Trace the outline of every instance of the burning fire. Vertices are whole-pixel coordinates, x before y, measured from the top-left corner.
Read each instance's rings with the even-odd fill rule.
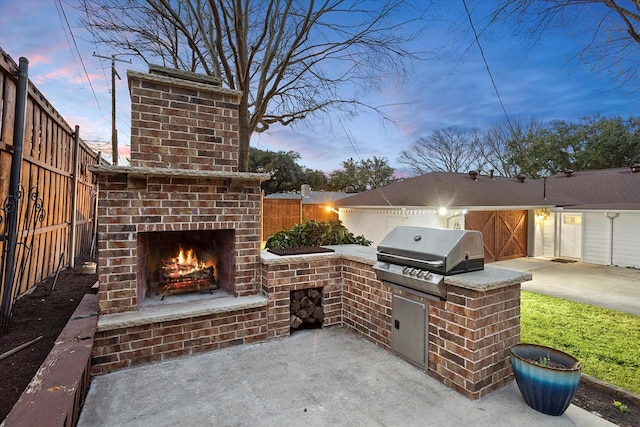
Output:
[[[218,287],[215,276],[215,259],[208,259],[204,262],[198,260],[196,253],[194,249],[185,249],[180,246],[177,255],[167,260],[162,260],[162,266],[160,270],[160,283],[161,287],[160,292],[163,296],[170,295],[207,290],[217,289]]]
[[[192,273],[199,270],[205,269],[207,266],[205,262],[199,262],[194,250],[192,249],[183,249],[181,246],[176,257],[172,258],[164,265],[172,271],[168,275],[173,278]]]

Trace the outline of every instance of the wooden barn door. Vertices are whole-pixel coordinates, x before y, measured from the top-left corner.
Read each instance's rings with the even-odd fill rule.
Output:
[[[465,228],[469,230],[474,230],[481,231],[483,236],[485,259],[485,263],[514,258],[523,257],[527,255],[527,210],[520,211],[477,211],[469,212],[465,218]]]

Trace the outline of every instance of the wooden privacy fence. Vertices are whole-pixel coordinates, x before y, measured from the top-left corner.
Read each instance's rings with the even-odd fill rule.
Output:
[[[262,236],[261,240],[265,241],[277,232],[291,228],[295,224],[310,220],[325,221],[338,219],[338,215],[333,211],[326,209],[326,205],[312,204],[303,204],[301,198],[293,199],[285,199],[263,198]]]
[[[93,244],[95,211],[95,180],[88,168],[89,164],[96,163],[97,154],[78,138],[78,126],[74,131],[28,79],[22,67],[27,68],[28,61],[22,61],[20,67],[0,48],[0,204],[0,247],[4,265],[0,264],[0,279],[14,276],[14,281],[8,288],[4,280],[0,280],[0,293],[2,303],[2,317],[8,316],[6,300],[12,306],[15,299],[39,282],[55,273],[59,267],[73,265],[73,255],[89,253]],[[20,178],[20,194],[13,194],[11,179],[12,174]],[[20,82],[27,81],[26,97],[20,98]],[[14,253],[13,272],[8,275],[9,259],[8,254]],[[12,209],[17,209],[17,217],[13,222],[16,233],[11,233]],[[15,141],[22,141],[22,163],[13,160],[20,155],[20,144]],[[18,121],[24,115],[24,128]]]

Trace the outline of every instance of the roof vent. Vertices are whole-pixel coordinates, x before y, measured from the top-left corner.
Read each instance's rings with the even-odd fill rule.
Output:
[[[493,181],[494,177],[494,169],[490,169],[492,170],[489,170],[489,175],[490,179],[492,179]]]
[[[310,197],[311,189],[310,185],[306,184],[302,184],[301,187],[301,193],[302,197]]]
[[[640,172],[640,163],[635,163],[630,166],[630,168],[632,173]]]
[[[523,175],[519,175],[518,174],[517,179],[520,183],[524,183],[525,182],[525,178],[527,178]]]
[[[564,172],[565,176],[568,177],[572,176],[573,170],[571,169],[565,169]]]
[[[472,180],[477,181],[478,172],[474,170],[470,171],[469,170],[469,175]]]

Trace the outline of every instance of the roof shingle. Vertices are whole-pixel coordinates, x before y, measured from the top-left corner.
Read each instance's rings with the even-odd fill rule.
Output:
[[[343,207],[385,206],[469,208],[478,207],[513,208],[522,207],[582,207],[586,209],[611,209],[615,208],[640,209],[640,173],[631,173],[630,168],[622,168],[593,171],[574,172],[570,177],[560,174],[548,177],[546,181],[527,179],[523,182],[513,178],[478,175],[477,180],[473,180],[468,174],[443,172],[433,172],[362,193],[340,200],[336,204]]]

